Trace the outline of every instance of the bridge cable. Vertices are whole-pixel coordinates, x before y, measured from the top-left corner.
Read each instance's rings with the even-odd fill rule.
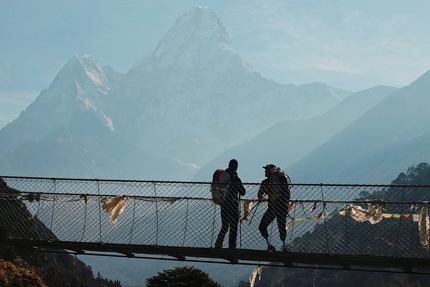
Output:
[[[291,234],[290,237],[290,247],[292,247],[292,244],[294,236],[295,224],[292,224],[291,228],[292,228]],[[294,216],[292,219],[290,215],[291,220],[290,218],[291,221],[294,217],[294,221],[296,217],[296,210],[295,205],[293,206],[294,212]]]
[[[239,236],[240,248],[242,248],[242,224],[239,224]],[[241,197],[239,193],[239,219],[242,213],[241,208],[242,210],[242,204],[240,204],[241,202]]]
[[[56,199],[55,201],[56,187],[56,180],[54,177],[53,181],[54,193],[54,198],[52,207],[51,222],[50,226],[50,230],[53,231],[53,230],[52,226],[53,228],[54,215],[55,207],[55,203]]]
[[[184,248],[185,247],[185,243],[187,231],[188,223],[188,215],[189,205],[189,201],[190,200],[186,199],[186,219],[184,231],[183,244]]]
[[[133,235],[135,221],[135,217],[136,201],[138,200],[134,199],[133,198],[133,203],[132,220],[132,224],[130,232],[129,244],[131,244]]]
[[[413,241],[413,237],[414,233],[413,232],[415,229],[414,224],[410,224],[411,228],[410,229],[410,243],[414,242]],[[411,209],[412,211],[412,207],[411,205]]]
[[[215,228],[216,216],[216,204],[213,204],[214,208],[213,219],[211,238],[211,246],[213,246],[214,242],[213,243],[214,237]]]
[[[326,247],[327,253],[330,253],[329,247],[328,236],[326,220],[326,203],[324,199],[324,193],[322,183],[320,186],[321,193],[323,204],[323,212],[324,226],[326,243]]]
[[[158,203],[156,187],[156,183],[154,181],[153,185],[154,193],[156,204],[156,240],[155,245],[158,245],[158,235],[159,229],[159,220]]]
[[[402,217],[400,217],[398,227],[398,233],[396,238],[395,255],[397,256],[399,242],[400,232],[401,225],[402,219]],[[405,190],[406,189],[402,189],[402,202],[404,202]],[[401,206],[400,213],[401,214],[403,214],[403,205],[404,207],[403,203]]]
[[[102,200],[102,199],[100,195],[100,188],[98,179],[96,180],[97,182],[97,189],[99,200],[99,242],[102,242],[102,237],[101,232],[102,234],[102,230],[101,223],[102,225],[101,216]]]
[[[348,216],[347,211],[345,214],[345,231],[346,243],[347,251],[349,254],[349,244],[348,227]],[[346,212],[347,210],[347,203],[345,206],[345,210]]]
[[[41,201],[43,204],[43,200],[40,199],[38,202],[36,213],[34,217],[37,218],[38,218],[41,207],[40,208],[41,204]]]
[[[88,200],[85,194],[84,197],[85,204],[84,211],[84,221],[82,234],[81,241],[83,241],[86,228],[87,212],[87,204]]]

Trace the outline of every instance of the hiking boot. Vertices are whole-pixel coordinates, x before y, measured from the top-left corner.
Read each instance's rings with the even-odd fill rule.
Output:
[[[275,252],[276,250],[276,249],[273,245],[269,244],[267,250],[267,251],[271,252]]]

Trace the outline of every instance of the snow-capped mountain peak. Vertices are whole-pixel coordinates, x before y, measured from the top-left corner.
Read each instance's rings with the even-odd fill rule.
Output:
[[[240,61],[242,66],[246,68],[249,72],[254,72],[253,67],[242,58],[236,51],[221,20],[212,8],[208,7],[196,6],[195,8],[179,17],[173,26],[159,42],[154,52],[140,61],[136,62],[132,70],[138,70],[151,71],[155,69],[170,68],[175,68],[183,70],[198,68],[203,68],[218,62],[220,58],[225,59],[229,57],[235,58]]]
[[[80,58],[76,55],[74,59],[79,63],[85,73],[92,81],[97,87],[97,89],[101,92],[106,95],[111,88],[109,82],[106,77],[104,70],[102,68],[93,57],[87,54]]]
[[[328,90],[328,86],[313,84],[305,86],[282,85],[261,77],[235,50],[225,28],[212,8],[196,6],[189,12],[180,16],[174,25],[159,42],[155,50],[126,74],[122,74],[107,67],[102,67],[89,55],[72,57],[55,78],[49,89],[43,91],[31,105],[14,121],[0,131],[0,158],[9,155],[28,142],[40,143],[45,137],[54,142],[57,137],[48,135],[69,124],[75,118],[88,113],[103,126],[108,128],[107,132],[157,159],[169,159],[162,164],[158,163],[157,174],[148,161],[133,166],[138,169],[143,165],[151,169],[145,178],[152,178],[164,170],[164,165],[171,161],[177,165],[184,163],[175,172],[178,176],[183,173],[182,166],[201,166],[228,148],[248,140],[279,121],[302,119],[322,114],[350,93],[334,89]],[[75,143],[85,143],[79,150],[96,150],[103,141],[97,142],[91,141],[95,149],[87,148],[87,134],[77,133]],[[125,160],[114,164],[114,168],[129,170],[133,167]],[[92,134],[92,125],[74,124],[77,128]],[[100,158],[97,152],[85,155],[96,163]],[[119,142],[118,150],[130,149]],[[113,145],[106,143],[114,154]],[[84,168],[78,164],[76,170]],[[103,170],[105,166],[99,165]]]

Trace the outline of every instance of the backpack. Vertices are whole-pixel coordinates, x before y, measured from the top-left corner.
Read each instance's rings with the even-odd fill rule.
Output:
[[[224,201],[226,194],[228,190],[228,184],[227,184],[230,180],[230,176],[224,169],[220,168],[219,168],[215,170],[215,171],[212,178],[211,189],[212,199],[214,203],[220,205]]]
[[[289,201],[290,195],[289,182],[290,184],[291,180],[290,177],[279,167],[275,167],[271,169],[270,183],[272,186],[272,188],[274,199],[278,198],[279,196],[283,194],[287,196]]]

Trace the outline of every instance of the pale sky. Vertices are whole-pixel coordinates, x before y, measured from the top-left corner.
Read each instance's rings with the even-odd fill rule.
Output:
[[[174,23],[177,18],[197,5],[212,7],[221,19],[236,49],[262,76],[284,84],[303,84],[319,82],[354,92],[380,85],[401,87],[409,84],[430,69],[430,16],[430,0],[376,0],[371,1],[319,0],[264,1],[260,0],[204,1],[182,0],[121,0],[60,0],[0,0],[0,128],[17,117],[35,98],[43,89],[48,88],[55,76],[72,56],[90,54],[102,65],[108,65],[120,72],[127,72],[135,62],[154,50],[158,42]]]

